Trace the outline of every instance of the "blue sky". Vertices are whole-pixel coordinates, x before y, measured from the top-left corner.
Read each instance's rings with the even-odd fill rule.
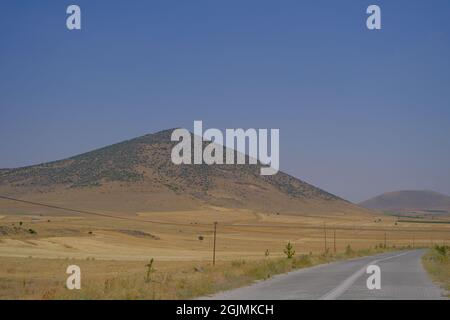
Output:
[[[433,189],[450,195],[450,4],[449,0],[379,1],[350,0],[332,1],[266,0],[130,1],[77,0],[31,1],[2,0],[0,6],[0,167],[24,166],[63,158],[133,137],[173,127],[192,128],[194,120],[203,120],[205,128],[280,128],[280,161],[282,170],[352,201],[359,201],[383,192],[401,189]],[[68,31],[65,26],[66,7],[77,3],[82,9],[82,31]],[[365,25],[366,7],[377,3],[382,9],[382,31],[368,31]]]

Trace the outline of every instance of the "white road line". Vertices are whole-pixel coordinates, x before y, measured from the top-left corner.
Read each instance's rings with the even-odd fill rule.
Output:
[[[321,300],[335,300],[343,294],[355,283],[357,279],[365,273],[368,266],[371,265],[405,255],[412,251],[391,256],[386,258],[375,260],[367,264],[349,277],[345,280],[339,285],[335,288],[330,291],[323,296],[318,299]]]

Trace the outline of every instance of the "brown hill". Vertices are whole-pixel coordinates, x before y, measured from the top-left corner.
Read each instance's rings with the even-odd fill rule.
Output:
[[[450,213],[450,197],[433,191],[423,190],[407,190],[405,191],[400,191],[385,193],[360,203],[360,205],[367,208],[388,211],[410,212],[413,211],[422,211],[430,213]]]
[[[170,159],[171,150],[175,143],[170,141],[172,129],[136,138],[66,159],[27,167],[12,169],[4,169],[0,171],[0,194],[19,197],[24,199],[50,202],[55,204],[114,212],[130,213],[166,210],[189,210],[211,206],[220,207],[249,209],[259,211],[298,214],[334,214],[367,213],[367,211],[311,185],[282,172],[272,176],[260,176],[259,165],[174,165]],[[0,210],[21,211],[12,204],[1,201]]]

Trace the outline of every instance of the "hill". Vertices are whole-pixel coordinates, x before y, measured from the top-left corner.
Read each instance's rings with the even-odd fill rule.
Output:
[[[450,213],[450,197],[433,191],[425,190],[407,190],[405,191],[388,192],[367,200],[358,204],[366,208],[388,211],[408,212],[419,211],[438,214]]]
[[[139,137],[66,159],[22,168],[0,170],[0,194],[20,197],[31,200],[38,200],[84,208],[130,213],[166,210],[188,210],[207,207],[217,207],[238,208],[269,212],[276,212],[298,214],[331,213],[335,214],[358,213],[366,213],[366,211],[336,196],[282,172],[272,176],[261,176],[259,171],[260,165],[174,165],[169,158],[175,142],[170,141],[172,129]],[[8,204],[6,208],[2,200],[0,210],[18,210]]]

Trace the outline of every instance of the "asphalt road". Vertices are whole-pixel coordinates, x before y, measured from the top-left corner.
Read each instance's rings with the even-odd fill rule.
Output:
[[[421,263],[421,258],[426,250],[410,250],[383,254],[323,265],[302,269],[285,274],[275,276],[269,280],[258,282],[250,286],[220,293],[201,299],[218,299],[227,300],[231,299],[242,300],[268,300],[275,299],[282,300],[305,299],[345,299],[349,300],[356,299],[405,299],[409,300],[422,299],[443,299],[443,291],[436,285],[432,283]],[[368,265],[377,265],[381,272],[381,288],[369,290],[366,283],[369,276],[366,272]]]

